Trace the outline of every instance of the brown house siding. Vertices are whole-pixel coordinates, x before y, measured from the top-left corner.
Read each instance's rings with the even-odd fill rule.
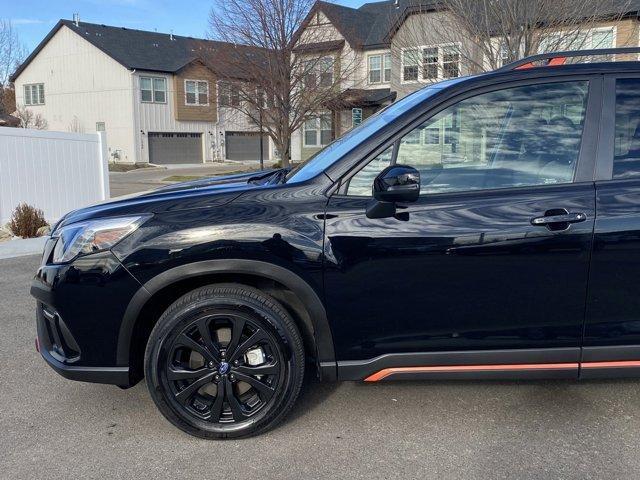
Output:
[[[175,106],[175,118],[179,121],[198,121],[217,122],[217,79],[213,72],[203,65],[199,63],[194,63],[185,67],[174,76]],[[209,86],[209,106],[191,105],[186,105],[185,84],[185,80],[192,80],[207,81]]]
[[[616,26],[616,47],[634,47],[638,46],[639,34],[639,29],[638,31],[639,24],[637,20],[633,19],[624,19],[626,20],[603,25],[604,26]],[[638,60],[638,55],[632,54],[630,55],[620,55],[616,56],[616,61],[633,61]]]

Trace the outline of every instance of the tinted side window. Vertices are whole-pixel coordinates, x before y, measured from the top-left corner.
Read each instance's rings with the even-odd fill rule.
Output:
[[[421,174],[421,193],[434,193],[540,185],[572,182],[579,154],[587,99],[588,81],[541,84],[511,88],[487,93],[466,99],[443,110],[400,139],[397,157],[384,161],[377,157],[370,165],[378,165],[377,173],[390,163],[406,164],[417,168]],[[363,183],[365,177],[359,173],[352,180],[356,180],[357,187],[347,189],[349,195],[363,195],[365,190]],[[374,168],[366,168],[368,178],[372,176]],[[372,182],[365,188],[369,196]]]
[[[616,83],[616,113],[615,136],[615,151],[613,167],[613,178],[623,178],[640,177],[640,79],[619,79]]]

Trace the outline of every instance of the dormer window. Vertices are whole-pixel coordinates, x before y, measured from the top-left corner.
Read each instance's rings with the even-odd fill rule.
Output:
[[[209,86],[207,81],[191,80],[185,80],[185,105],[201,106],[205,106],[209,105]]]

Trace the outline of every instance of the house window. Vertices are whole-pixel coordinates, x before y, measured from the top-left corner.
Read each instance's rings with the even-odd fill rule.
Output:
[[[140,77],[141,101],[147,103],[166,103],[166,79],[163,77]]]
[[[368,57],[369,77],[369,83],[380,83],[382,79],[382,57],[379,55],[373,55]]]
[[[442,65],[442,78],[454,78],[460,76],[460,70],[459,66],[460,62],[460,54],[456,46],[451,46],[447,47],[441,47]]]
[[[386,82],[390,82],[391,80],[391,74],[392,64],[391,55],[392,54],[388,53],[383,55],[383,81]]]
[[[102,132],[106,131],[106,129],[105,122],[96,122],[96,131],[98,132]]]
[[[263,87],[256,87],[256,96],[257,104],[259,108],[264,109],[273,108],[275,104],[274,100],[272,95],[267,95]]]
[[[194,105],[205,106],[209,105],[209,89],[207,81],[185,80],[185,103],[188,105]]]
[[[611,48],[615,47],[614,43],[615,33],[615,26],[610,28],[599,29],[591,31],[590,40],[590,44],[588,48],[593,49]]]
[[[438,47],[431,47],[429,48],[423,48],[423,79],[428,80],[437,80],[438,76]]]
[[[238,88],[232,88],[232,84],[224,82],[220,82],[218,86],[218,102],[221,107],[238,107],[240,104],[240,93]]]
[[[30,84],[24,85],[24,105],[42,105],[45,103],[44,88],[44,83],[38,84]]]
[[[391,54],[382,54],[380,55],[372,55],[368,57],[368,81],[372,84],[384,82],[385,83],[390,82],[391,78]]]
[[[327,145],[331,142],[333,134],[331,114],[324,114],[307,120],[304,125],[304,147],[321,147]]]
[[[556,51],[598,49],[611,48],[615,47],[616,27],[605,27],[603,28],[595,28],[587,31],[567,32],[557,32],[546,36],[541,40],[539,48],[539,53],[544,53]]]
[[[334,58],[329,56],[319,58],[307,61],[304,65],[305,70],[304,81],[305,86],[309,88],[324,87],[322,88],[332,87],[334,80]]]
[[[459,45],[450,45],[434,45],[404,50],[402,54],[402,82],[410,82],[423,81],[428,82],[457,77],[460,75],[460,58]]]
[[[417,81],[419,78],[419,50],[415,49],[412,49],[403,51],[402,56],[402,77],[404,82]]]

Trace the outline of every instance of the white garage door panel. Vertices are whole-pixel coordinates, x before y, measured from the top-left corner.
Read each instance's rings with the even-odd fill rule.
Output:
[[[203,163],[202,137],[200,133],[165,133],[151,132],[148,135],[149,147],[149,157],[150,163],[157,164],[186,164]]]

